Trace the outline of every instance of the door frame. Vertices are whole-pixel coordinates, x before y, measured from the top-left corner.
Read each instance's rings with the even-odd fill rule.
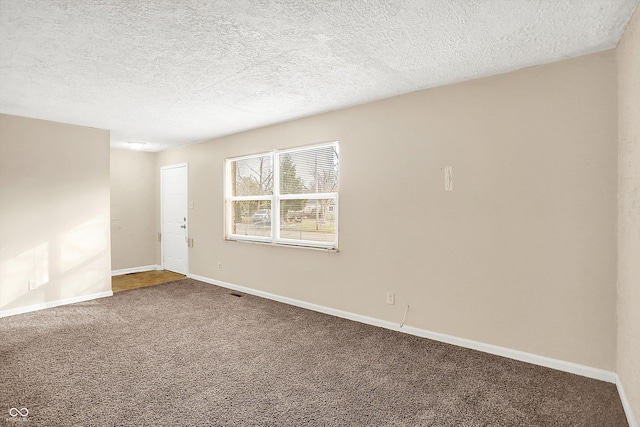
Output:
[[[166,170],[185,167],[186,177],[185,185],[186,195],[185,200],[186,224],[185,232],[188,239],[189,237],[189,217],[188,213],[189,199],[189,166],[187,162],[170,165],[160,167],[160,209],[161,247],[161,261],[160,265],[163,271],[164,269],[164,248],[165,236],[163,210],[164,204],[163,195],[164,191],[163,184],[163,172]],[[189,271],[189,250],[188,241],[187,242],[187,248],[185,262],[186,274],[188,277]]]

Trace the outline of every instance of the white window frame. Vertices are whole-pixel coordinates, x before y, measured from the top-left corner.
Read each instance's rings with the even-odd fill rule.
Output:
[[[338,154],[339,146],[338,140],[330,142],[304,146],[230,158],[225,160],[225,240],[267,243],[278,245],[294,246],[338,250],[338,199],[339,191],[327,193],[280,194],[280,155],[304,151],[316,148],[333,147]],[[335,242],[328,242],[294,239],[288,239],[280,237],[280,200],[294,200],[296,199],[329,199],[333,201],[334,208],[333,213],[335,220]],[[231,177],[231,163],[242,160],[261,157],[270,155],[273,169],[273,194],[261,196],[232,196],[232,184],[234,177]],[[234,201],[253,201],[260,200],[271,201],[271,237],[253,236],[232,233],[232,207]]]

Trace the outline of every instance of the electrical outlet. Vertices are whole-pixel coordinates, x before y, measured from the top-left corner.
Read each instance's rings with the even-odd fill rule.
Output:
[[[396,304],[395,303],[395,297],[394,293],[390,292],[387,292],[386,299],[387,304],[392,305]]]
[[[29,280],[28,283],[28,287],[29,291],[32,291],[36,289],[37,287],[36,281],[34,280]]]
[[[218,270],[222,270],[222,264],[220,261],[218,264]]]

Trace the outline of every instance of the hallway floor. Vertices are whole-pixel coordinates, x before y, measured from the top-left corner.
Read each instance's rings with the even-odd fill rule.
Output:
[[[183,279],[187,276],[166,270],[153,270],[139,273],[133,273],[112,277],[112,291],[117,292],[151,286],[172,281]]]

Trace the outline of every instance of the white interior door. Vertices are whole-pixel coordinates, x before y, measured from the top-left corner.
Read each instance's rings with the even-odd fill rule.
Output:
[[[187,218],[188,196],[188,169],[186,164],[161,168],[161,196],[162,230],[162,265],[164,269],[183,274],[188,274],[188,229]]]

